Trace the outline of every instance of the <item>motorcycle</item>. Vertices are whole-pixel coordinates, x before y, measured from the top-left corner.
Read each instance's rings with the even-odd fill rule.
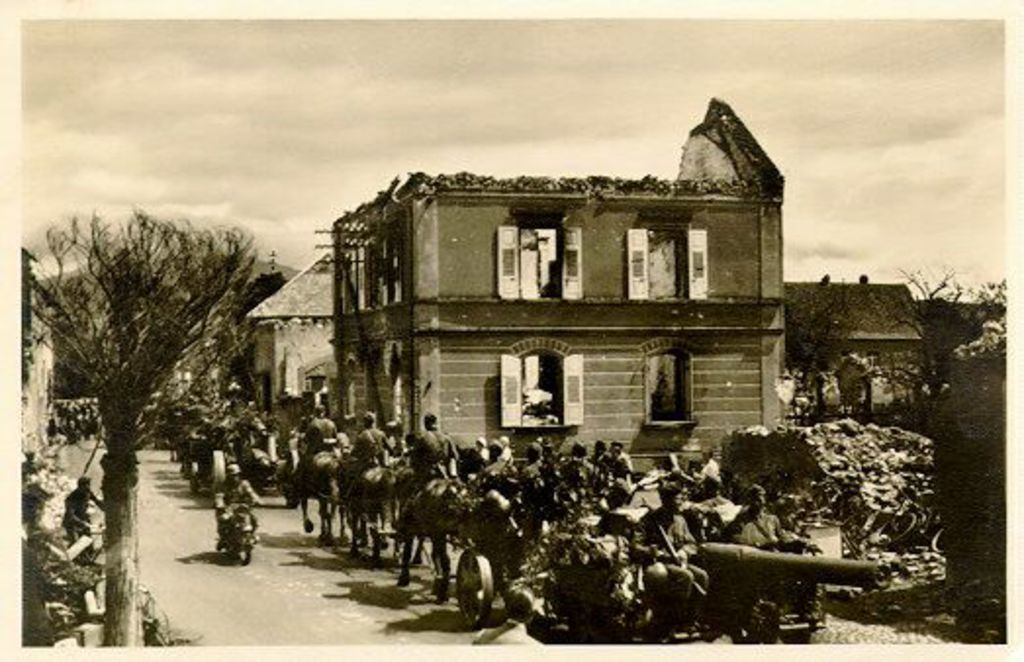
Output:
[[[225,507],[221,495],[217,495],[216,500],[219,539],[217,543],[217,550],[226,553],[229,559],[233,560],[237,559],[243,567],[251,562],[253,550],[257,541],[257,537],[253,525],[250,507],[243,503],[233,504],[230,509]]]

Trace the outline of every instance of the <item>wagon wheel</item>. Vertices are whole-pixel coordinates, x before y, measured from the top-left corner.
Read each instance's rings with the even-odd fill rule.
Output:
[[[494,581],[490,563],[487,558],[471,550],[465,550],[460,557],[456,574],[457,596],[460,611],[473,630],[481,629],[488,621],[493,603],[494,595]]]
[[[226,474],[226,460],[223,450],[214,450],[212,453],[212,484],[215,491],[219,491],[225,482]]]

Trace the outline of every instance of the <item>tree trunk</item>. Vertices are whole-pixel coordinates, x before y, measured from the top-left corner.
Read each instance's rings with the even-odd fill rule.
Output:
[[[109,451],[102,461],[106,528],[105,535],[106,605],[104,646],[143,646],[143,634],[139,594],[137,491],[138,475],[137,459],[128,437],[123,434],[111,433],[109,440]]]

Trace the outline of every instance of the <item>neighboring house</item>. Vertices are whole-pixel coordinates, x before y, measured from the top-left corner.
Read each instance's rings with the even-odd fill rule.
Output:
[[[863,275],[858,283],[834,283],[825,278],[818,282],[789,282],[785,284],[787,351],[787,366],[799,365],[800,359],[794,355],[800,340],[817,342],[827,371],[833,373],[825,391],[826,408],[853,413],[869,404],[871,412],[881,411],[895,402],[911,397],[909,390],[901,388],[898,376],[912,370],[920,354],[922,338],[914,322],[915,303],[906,284],[873,284]]]
[[[677,180],[600,178],[495,178],[466,174],[431,176],[415,173],[334,222],[339,287],[335,327],[341,402],[348,415],[368,408],[409,431],[421,427],[424,414],[436,413],[443,429],[464,443],[476,437],[508,435],[518,447],[541,436],[561,441],[623,440],[636,456],[659,456],[671,451],[708,452],[738,426],[777,423],[781,412],[775,386],[782,367],[783,338],[781,209],[784,179],[728,105],[712,99],[704,121],[689,134]]]
[[[33,265],[35,258],[23,248],[21,253],[22,267],[22,368],[21,389],[22,451],[35,452],[45,444],[53,394],[53,380],[54,360],[53,345],[48,329],[34,314],[33,305],[38,295]]]
[[[258,405],[262,411],[273,413],[286,429],[297,422],[299,417],[316,401],[327,403],[337,401],[328,394],[336,388],[333,349],[331,343],[333,325],[332,318],[332,289],[333,271],[332,256],[325,255],[287,282],[275,293],[256,306],[247,316],[255,323],[255,351],[254,368]]]

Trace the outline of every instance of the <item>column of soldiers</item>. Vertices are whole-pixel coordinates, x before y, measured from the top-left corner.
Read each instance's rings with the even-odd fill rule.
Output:
[[[509,438],[477,439],[471,447],[460,450],[452,439],[438,429],[436,415],[425,415],[422,432],[401,436],[399,423],[391,422],[382,431],[373,412],[363,415],[362,428],[350,442],[319,406],[296,440],[299,458],[295,473],[300,476],[319,452],[338,454],[349,481],[372,467],[407,466],[411,471],[414,492],[436,477],[462,480],[480,494],[512,504],[502,511],[513,510],[526,540],[536,540],[551,524],[563,518],[605,513],[628,506],[639,489],[658,494],[658,505],[644,514],[630,541],[632,558],[644,569],[644,578],[653,601],[660,606],[656,615],[665,626],[696,621],[708,589],[708,575],[700,566],[697,544],[710,541],[732,542],[770,550],[815,551],[812,545],[783,529],[778,518],[767,510],[765,490],[756,485],[749,488],[740,507],[726,497],[717,464],[714,459],[699,472],[663,471],[639,480],[623,443],[596,441],[591,452],[580,442],[573,443],[568,454],[558,453],[550,440],[540,438],[526,446],[522,461],[514,461]]]

